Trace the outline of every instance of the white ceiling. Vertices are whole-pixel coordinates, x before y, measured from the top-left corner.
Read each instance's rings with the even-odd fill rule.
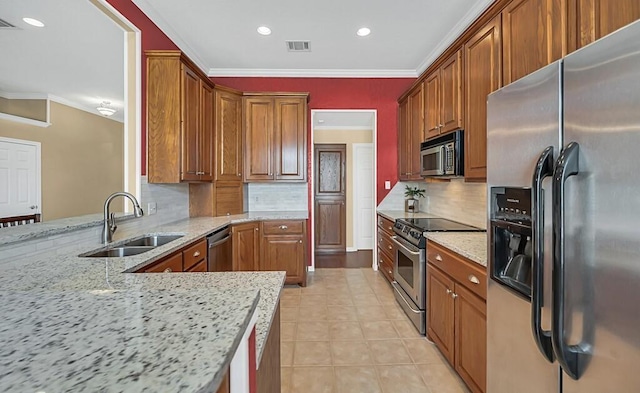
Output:
[[[5,93],[50,94],[93,112],[100,102],[109,100],[117,111],[112,119],[122,121],[124,102],[124,31],[87,0],[1,0],[0,5],[0,18],[14,25],[17,29],[0,29],[0,91]],[[43,21],[46,27],[40,28],[31,26],[22,21],[22,17],[31,17]]]
[[[170,0],[133,0],[184,52],[211,76],[266,76],[415,77],[443,52],[447,47],[493,0],[331,0],[313,1],[291,0],[192,0],[185,2]],[[287,51],[285,40],[310,40],[311,52],[293,53]],[[267,25],[272,31],[271,36],[261,36],[255,31],[259,25]],[[356,30],[364,25],[373,31],[366,37],[357,37]]]

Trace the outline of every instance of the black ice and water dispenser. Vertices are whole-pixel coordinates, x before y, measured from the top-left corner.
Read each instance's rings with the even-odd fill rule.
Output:
[[[491,259],[490,270],[490,275],[493,280],[505,286],[519,295],[529,300],[531,296],[531,268],[533,247],[532,242],[531,211],[531,188],[524,188],[492,187],[491,192],[491,234],[492,238],[490,254]]]

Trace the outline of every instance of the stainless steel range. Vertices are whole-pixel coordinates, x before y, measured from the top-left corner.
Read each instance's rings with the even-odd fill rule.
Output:
[[[422,335],[426,334],[426,232],[445,232],[482,231],[481,229],[442,218],[407,218],[396,220],[393,229],[396,235],[391,238],[396,244],[394,267],[394,280],[393,285],[396,299],[407,315]]]

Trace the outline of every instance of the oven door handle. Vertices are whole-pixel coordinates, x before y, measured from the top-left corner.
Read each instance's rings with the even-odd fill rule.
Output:
[[[397,236],[392,236],[391,238],[397,245],[401,247],[408,252],[413,255],[419,256],[420,254],[420,252],[411,251],[406,245],[404,245],[397,240]]]
[[[400,289],[398,289],[399,286],[397,282],[395,280],[392,284],[392,286],[394,289],[402,299],[406,305],[413,313],[417,314],[421,313],[419,309],[415,309],[405,298]]]

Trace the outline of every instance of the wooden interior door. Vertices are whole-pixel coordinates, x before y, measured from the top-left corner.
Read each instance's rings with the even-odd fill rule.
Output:
[[[317,253],[346,252],[346,144],[317,144],[314,149],[315,185],[314,197],[315,211],[315,249]]]

